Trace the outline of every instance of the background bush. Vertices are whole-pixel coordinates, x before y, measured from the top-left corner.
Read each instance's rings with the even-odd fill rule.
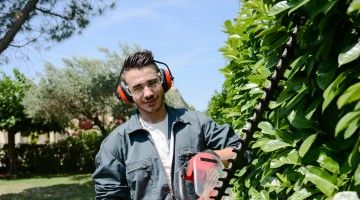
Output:
[[[69,137],[54,144],[23,144],[17,147],[16,149],[18,160],[18,168],[20,172],[45,174],[50,173],[92,173],[95,169],[95,156],[100,146],[103,137],[96,131],[87,131],[73,137]],[[8,160],[6,145],[3,152],[0,156],[0,162],[5,165],[5,169],[6,171],[7,158]]]

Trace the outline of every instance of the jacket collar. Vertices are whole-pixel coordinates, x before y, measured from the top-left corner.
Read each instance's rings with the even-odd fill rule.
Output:
[[[173,123],[181,122],[184,123],[189,123],[190,121],[187,117],[183,116],[186,111],[185,109],[176,109],[167,105],[166,106],[166,110],[168,115],[169,125],[170,125]],[[130,134],[142,130],[140,131],[144,130],[140,122],[139,117],[139,111],[137,110],[130,118],[127,122],[126,125],[125,129],[125,133]]]

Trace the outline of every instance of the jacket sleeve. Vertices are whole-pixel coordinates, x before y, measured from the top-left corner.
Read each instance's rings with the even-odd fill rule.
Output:
[[[207,117],[203,114],[199,112],[198,113],[198,118],[200,122],[202,130],[203,131],[207,147],[208,148],[214,150],[218,150],[223,149],[227,147],[236,147],[240,144],[241,140],[239,136],[234,131],[231,126],[227,124],[221,125],[216,124],[213,120]]]
[[[102,144],[100,149],[96,156],[95,161],[96,169],[92,176],[95,184],[96,200],[105,199],[130,199],[130,195],[129,188],[127,184],[126,177],[125,166],[108,150],[104,144]]]

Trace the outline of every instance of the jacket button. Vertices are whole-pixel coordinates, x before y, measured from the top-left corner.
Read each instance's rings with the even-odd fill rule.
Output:
[[[148,165],[144,164],[142,165],[142,169],[147,169],[148,167]]]

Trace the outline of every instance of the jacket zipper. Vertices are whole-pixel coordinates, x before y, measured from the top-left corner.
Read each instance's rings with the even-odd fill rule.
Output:
[[[158,149],[157,149],[152,137],[149,131],[146,130],[147,134],[148,132],[149,139],[156,151],[157,155],[160,160],[160,164],[162,168],[162,170],[166,176],[166,172],[165,169],[161,160],[160,153],[159,155]],[[172,190],[173,185],[172,187],[173,183],[172,185],[170,182],[171,186],[170,188],[169,183],[167,183],[168,185],[170,189],[170,195],[171,199],[174,199],[173,188]],[[171,174],[170,174],[172,177],[172,166],[173,164],[171,159]],[[166,177],[166,182],[167,182],[167,178]]]

